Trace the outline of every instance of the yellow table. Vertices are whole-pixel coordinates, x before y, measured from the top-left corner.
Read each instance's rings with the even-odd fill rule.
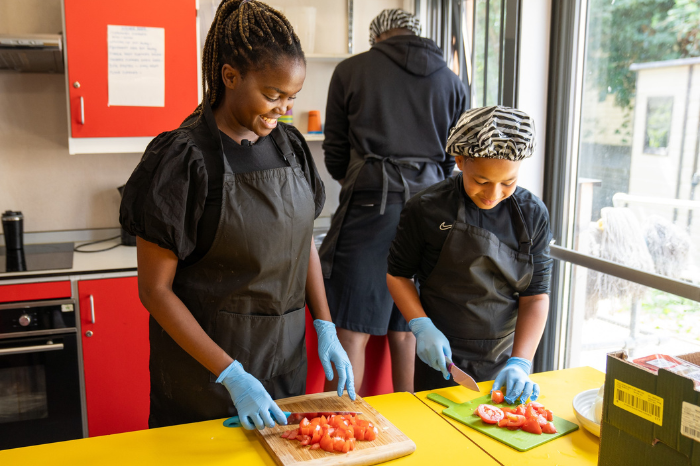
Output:
[[[0,466],[47,464],[57,466],[98,465],[102,466],[145,465],[219,465],[254,466],[275,464],[254,433],[240,428],[230,429],[222,426],[223,419],[191,424],[55,443],[10,450],[0,451]],[[412,465],[441,464],[464,464],[468,460],[470,466],[498,466],[497,462],[413,395],[408,393],[393,393],[364,399],[416,443],[416,451],[410,455],[384,464]]]
[[[591,434],[582,427],[576,431],[526,452],[520,452],[477,431],[472,429],[461,423],[441,414],[444,418],[500,463],[507,466],[547,466],[551,465],[584,466],[596,465],[598,460],[599,438]],[[541,394],[537,401],[552,409],[555,415],[580,425],[573,410],[572,403],[574,396],[584,390],[600,387],[604,382],[604,373],[589,367],[579,368],[533,374],[530,378],[540,385]],[[458,403],[462,403],[489,393],[494,382],[479,383],[482,393],[478,394],[461,386],[415,393],[415,395],[438,413],[442,413],[444,406],[427,399],[429,393],[438,393]]]

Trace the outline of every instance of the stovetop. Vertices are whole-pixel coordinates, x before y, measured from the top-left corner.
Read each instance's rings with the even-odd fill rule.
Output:
[[[3,246],[0,247],[0,273],[14,272],[50,270],[57,269],[69,269],[73,267],[73,253],[74,243],[53,243],[51,244],[29,244],[24,246],[23,250],[18,251],[14,250],[8,250]]]

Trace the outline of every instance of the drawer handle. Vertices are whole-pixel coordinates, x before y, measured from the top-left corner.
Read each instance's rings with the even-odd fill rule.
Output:
[[[93,295],[89,295],[90,304],[91,314],[91,323],[94,324],[95,324],[95,314],[94,299]]]
[[[64,350],[64,346],[63,342],[58,344],[50,344],[33,346],[19,347],[12,348],[0,349],[0,355],[10,355],[32,353],[51,351]]]

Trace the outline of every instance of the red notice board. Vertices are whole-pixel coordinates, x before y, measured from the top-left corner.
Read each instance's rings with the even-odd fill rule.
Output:
[[[196,0],[115,0],[111,1],[79,0],[64,0],[64,12],[67,67],[71,138],[122,137],[153,137],[164,131],[176,128],[198,105],[198,72],[196,23],[197,19]],[[164,28],[165,46],[164,55],[165,77],[165,92],[164,107],[108,106],[108,25]]]

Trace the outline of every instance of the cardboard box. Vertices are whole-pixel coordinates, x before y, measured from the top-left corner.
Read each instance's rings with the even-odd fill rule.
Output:
[[[661,369],[655,374],[629,361],[625,352],[608,353],[607,362],[599,465],[604,466],[661,466],[700,466],[700,392],[696,391],[692,379]],[[700,366],[700,352],[676,357]]]

